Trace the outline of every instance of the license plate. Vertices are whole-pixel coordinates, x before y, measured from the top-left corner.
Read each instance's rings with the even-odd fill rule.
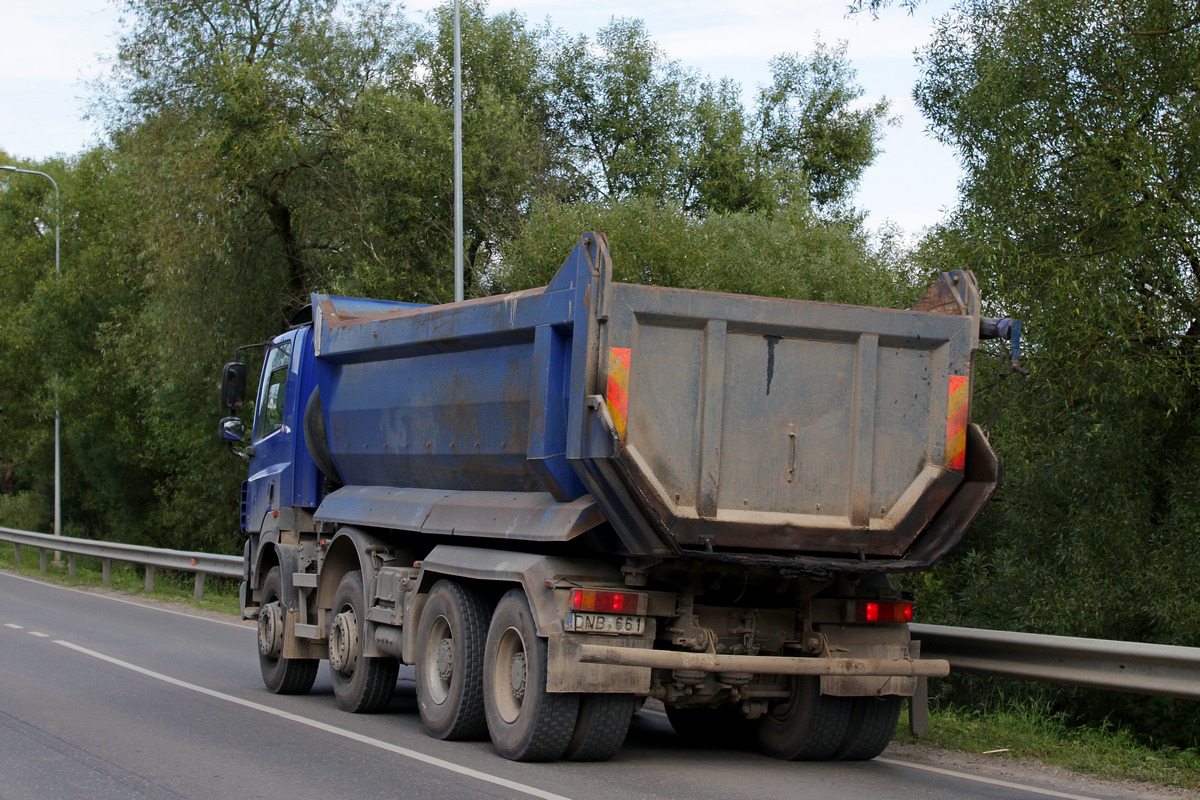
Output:
[[[625,634],[642,634],[645,629],[645,617],[634,615],[619,615],[570,612],[566,618],[564,629],[571,632],[586,633]]]

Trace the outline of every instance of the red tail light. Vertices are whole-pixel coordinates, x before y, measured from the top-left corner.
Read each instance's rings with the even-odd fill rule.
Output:
[[[636,615],[642,613],[641,608],[642,595],[635,593],[603,591],[598,590],[572,589],[570,605],[571,610],[586,612]]]
[[[861,601],[855,604],[855,621],[863,623],[902,623],[913,622],[913,604],[909,602],[883,602]]]

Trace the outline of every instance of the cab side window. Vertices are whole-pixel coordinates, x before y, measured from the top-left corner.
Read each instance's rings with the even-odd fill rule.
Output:
[[[264,368],[266,379],[262,381],[255,414],[254,432],[255,441],[264,439],[282,427],[292,344],[290,339],[271,349]]]

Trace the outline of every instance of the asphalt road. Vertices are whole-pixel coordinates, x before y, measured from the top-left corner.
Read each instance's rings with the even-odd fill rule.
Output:
[[[1026,782],[929,766],[896,758],[890,751],[871,763],[780,763],[750,749],[733,752],[684,746],[662,714],[647,708],[637,715],[624,749],[607,763],[519,764],[500,759],[486,742],[452,743],[426,737],[416,710],[411,670],[402,670],[397,692],[386,714],[352,716],[337,709],[324,669],[309,697],[279,697],[265,691],[258,675],[255,629],[232,619],[200,616],[102,594],[80,592],[0,573],[0,800],[162,800],[171,798],[304,800],[329,798],[431,800],[486,798],[600,800],[735,800],[739,798],[925,798],[932,800],[975,798],[1127,798],[1137,795],[1117,786],[1064,786],[1062,781]]]

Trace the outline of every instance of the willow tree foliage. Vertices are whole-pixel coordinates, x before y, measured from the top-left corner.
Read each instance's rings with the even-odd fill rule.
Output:
[[[754,109],[742,106],[737,84],[704,78],[666,57],[638,20],[614,20],[593,39],[557,37],[551,61],[552,124],[585,188],[584,198],[612,200],[641,195],[669,199],[696,213],[769,210],[791,199],[828,209],[845,208],[862,173],[876,156],[889,105],[885,99],[860,108],[863,90],[841,44],[831,48],[819,42],[810,57],[791,52],[771,59],[772,84],[760,90]]]
[[[1186,3],[1084,0],[971,0],[943,20],[921,58],[924,74],[915,94],[937,137],[958,149],[964,169],[959,209],[927,245],[930,255],[978,269],[997,308],[1025,319],[1032,378],[997,380],[975,395],[1006,466],[1006,488],[930,597],[950,619],[1068,634],[1200,645],[1200,598],[1187,588],[1200,564],[1200,498],[1194,480],[1200,461],[1200,135],[1200,20]]]

